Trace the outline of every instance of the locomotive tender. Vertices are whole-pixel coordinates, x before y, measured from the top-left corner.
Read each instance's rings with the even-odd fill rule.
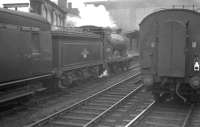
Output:
[[[153,13],[145,17],[142,21],[140,25],[140,49],[141,59],[140,57],[143,78],[143,82],[152,93],[154,95],[155,99],[159,101],[167,99],[176,98],[180,98],[185,101],[195,101],[199,99],[200,93],[200,65],[200,27],[200,13],[193,10],[183,9],[165,9]]]
[[[47,21],[38,15],[4,9],[0,9],[0,82],[0,103],[12,100],[38,92],[45,90],[47,88],[55,87],[54,84],[59,84],[60,87],[65,87],[75,81],[81,81],[90,78],[97,78],[106,69],[112,68],[113,66],[122,68],[129,65],[127,62],[129,62],[133,59],[126,56],[117,59],[107,60],[107,55],[105,51],[106,47],[104,40],[100,35],[89,32],[64,30],[51,31],[51,26]]]
[[[92,77],[94,78],[99,76],[98,75],[103,72],[103,43],[100,39],[100,35],[95,35],[91,33],[66,32],[60,31],[53,31],[52,33],[53,49],[53,67],[57,72],[57,76],[60,77],[63,85],[71,84],[74,81],[79,81]]]

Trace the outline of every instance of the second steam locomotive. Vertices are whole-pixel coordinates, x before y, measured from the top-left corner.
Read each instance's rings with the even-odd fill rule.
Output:
[[[200,22],[200,13],[193,10],[183,9],[165,9],[153,13],[144,18],[140,25],[140,44],[141,62],[143,78],[144,83],[154,95],[155,99],[160,101],[164,99],[176,98],[180,98],[185,101],[195,101],[199,99],[200,93],[200,43],[200,28],[199,30]]]

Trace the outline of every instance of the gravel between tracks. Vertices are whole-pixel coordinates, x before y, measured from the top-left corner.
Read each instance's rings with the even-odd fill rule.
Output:
[[[62,92],[61,94],[58,94],[45,100],[41,103],[41,102],[38,104],[33,104],[31,107],[29,103],[27,108],[18,109],[17,110],[5,115],[1,115],[0,118],[0,123],[1,127],[21,127],[25,125],[29,124],[40,119],[57,111],[63,108],[71,105],[95,93],[111,85],[110,81],[111,82],[116,82],[122,79],[126,77],[125,75],[117,75],[119,76],[114,76],[111,78],[106,78],[97,82],[93,82],[85,83],[83,86],[85,87],[78,86],[71,89],[70,88],[71,91]],[[128,72],[129,74],[135,70],[130,70],[132,71]]]

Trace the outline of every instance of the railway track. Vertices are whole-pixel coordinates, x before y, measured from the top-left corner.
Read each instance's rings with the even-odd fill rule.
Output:
[[[199,108],[200,105],[198,104],[194,105],[192,105],[190,109],[190,113],[188,113],[188,116],[185,122],[185,125],[182,127],[200,127],[200,106]]]
[[[199,106],[195,106],[193,103],[192,105],[172,103],[166,103],[158,104],[155,102],[154,102],[151,104],[145,109],[137,116],[130,122],[124,127],[199,127],[200,125],[199,118],[200,120],[200,110]]]
[[[133,91],[126,96],[117,103],[114,105],[109,109],[103,113],[98,117],[92,121],[88,125],[96,127],[123,127],[125,126],[141,112],[149,105],[153,103],[153,99],[150,93],[146,93],[143,88],[142,90],[134,91]]]
[[[200,120],[200,110],[199,105],[182,105],[172,102],[161,103],[157,103],[152,99],[151,95],[143,90],[143,86],[140,82],[140,78],[136,76],[139,74],[137,72],[126,79],[125,79],[119,83],[114,84],[114,85],[99,92],[67,108],[61,110],[43,119],[24,127],[199,127],[200,125],[199,118]],[[137,77],[133,78],[130,77]]]
[[[5,105],[4,107],[10,104],[13,104],[14,101],[14,103],[21,102],[18,100],[23,100],[23,98],[30,97],[32,97],[36,95],[36,94],[40,95],[40,94],[45,92],[46,91],[47,93],[47,89],[42,87],[40,83],[36,84],[33,85],[38,87],[32,87],[34,88],[25,85],[24,87],[14,88],[10,89],[12,88],[5,88],[2,93],[2,91],[0,91],[0,104],[2,105],[6,104]],[[139,69],[139,64],[136,64],[131,67],[132,70],[137,70],[138,67]],[[76,92],[72,91],[70,91],[71,95],[74,94],[76,94]],[[131,72],[127,72],[124,74],[122,75],[126,75]],[[79,88],[76,89],[80,89],[79,91],[83,90]],[[2,86],[0,86],[0,89],[2,89]],[[40,98],[37,100],[42,99],[44,98]]]
[[[143,86],[140,81],[140,77],[139,76],[140,72],[136,72],[135,74],[130,76],[122,81],[119,82],[83,100],[71,106],[61,110],[41,120],[35,122],[35,123],[25,126],[26,127],[44,127],[55,126],[53,127],[60,126],[67,126],[71,127],[76,126],[84,126],[86,127],[91,125],[100,117],[114,107],[125,100],[125,99],[130,97],[130,95],[137,93]]]
[[[64,90],[61,91],[63,92],[56,93],[51,96],[46,96],[41,98],[40,94],[34,101],[38,104],[40,104],[40,107],[45,107],[41,105],[45,105],[47,104],[43,102],[47,101],[51,103],[50,104],[51,106],[54,102],[57,103],[57,99],[55,97],[61,97],[70,99],[71,98],[76,98],[76,97],[80,98],[79,96],[82,94],[88,93],[92,89],[94,89],[91,94],[99,91],[116,83],[131,76],[135,73],[139,71],[139,69],[140,69],[138,64],[137,64],[133,66],[132,70],[129,71],[119,75],[115,77],[116,76],[111,76],[111,80],[109,76],[109,80],[107,79],[102,79],[102,82],[100,79],[98,83],[90,84],[84,83],[86,84],[80,84],[75,87]],[[104,83],[104,85],[100,85],[103,83]],[[56,101],[54,100],[56,99]],[[46,108],[48,108],[47,106]]]

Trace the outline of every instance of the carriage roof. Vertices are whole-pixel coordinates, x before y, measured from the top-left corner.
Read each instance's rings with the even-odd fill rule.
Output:
[[[36,14],[23,12],[16,11],[5,9],[0,8],[0,23],[3,24],[9,24],[29,27],[38,27],[42,30],[50,30],[50,24],[42,17]]]

